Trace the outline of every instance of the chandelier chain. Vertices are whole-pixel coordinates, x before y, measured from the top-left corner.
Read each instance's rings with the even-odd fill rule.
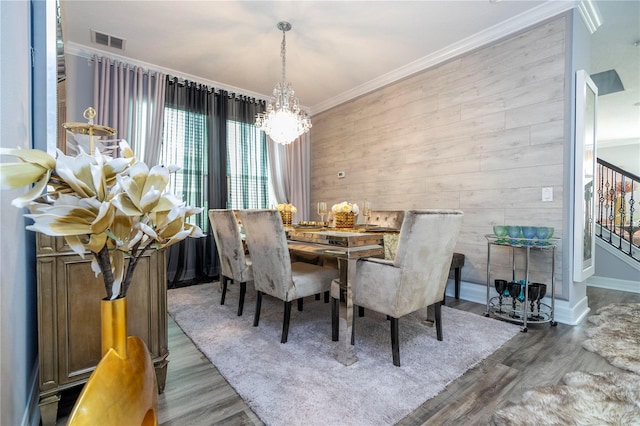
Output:
[[[282,69],[282,83],[283,87],[285,86],[286,78],[286,42],[285,35],[286,33],[284,29],[283,31],[283,38],[281,44]]]

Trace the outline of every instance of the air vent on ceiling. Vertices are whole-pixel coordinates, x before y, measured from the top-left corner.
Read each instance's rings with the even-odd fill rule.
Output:
[[[591,75],[592,80],[596,85],[598,89],[598,95],[600,96],[608,94],[617,92],[624,91],[624,87],[616,70],[612,69],[607,71],[602,72]]]
[[[125,39],[111,35],[93,30],[91,30],[91,39],[94,43],[105,46],[120,50],[124,50],[125,44]]]

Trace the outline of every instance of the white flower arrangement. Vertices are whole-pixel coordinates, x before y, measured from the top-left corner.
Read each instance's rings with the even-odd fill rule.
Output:
[[[292,214],[297,213],[297,209],[293,204],[281,203],[277,205],[277,210],[280,212],[291,212]]]
[[[25,228],[51,236],[63,236],[73,251],[83,258],[86,250],[93,254],[92,268],[96,275],[102,273],[107,299],[111,300],[126,296],[138,259],[148,250],[165,248],[188,237],[200,237],[205,236],[198,226],[185,222],[185,218],[201,212],[200,208],[188,206],[178,197],[167,191],[170,174],[178,167],[155,166],[150,168],[144,163],[136,159],[128,144],[123,139],[120,143],[120,157],[113,158],[96,150],[92,156],[81,148],[76,156],[68,156],[58,150],[56,159],[43,151],[35,149],[12,149],[0,148],[0,155],[18,158],[21,162],[0,164],[0,189],[15,189],[35,185],[22,196],[13,200],[12,204],[19,208],[28,207],[30,211],[26,216],[35,222]]]
[[[341,213],[339,212],[347,213],[351,212],[358,216],[359,212],[359,208],[358,205],[354,203],[350,203],[346,201],[336,204],[332,205],[332,212],[335,213]]]

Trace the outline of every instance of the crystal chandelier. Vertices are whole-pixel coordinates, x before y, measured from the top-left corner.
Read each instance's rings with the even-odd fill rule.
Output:
[[[265,112],[257,114],[255,125],[265,132],[271,139],[278,143],[285,145],[291,143],[303,133],[308,132],[312,125],[309,117],[304,112],[300,110],[298,100],[294,95],[294,91],[292,85],[286,83],[285,75],[286,57],[286,46],[285,33],[291,29],[291,24],[287,22],[283,21],[277,24],[277,28],[283,32],[283,36],[281,46],[282,68],[282,81],[276,84],[273,95],[270,99]]]

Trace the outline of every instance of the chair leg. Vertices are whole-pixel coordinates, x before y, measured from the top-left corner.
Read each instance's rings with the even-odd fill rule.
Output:
[[[261,307],[262,297],[262,292],[258,291],[257,290],[256,299],[256,306],[253,327],[257,327],[259,323]]]
[[[331,298],[331,307],[332,329],[332,341],[339,341],[339,299],[335,298]]]
[[[351,345],[355,345],[355,317],[356,319],[355,310],[355,305],[352,314],[352,323],[351,332],[352,330],[351,337]]]
[[[315,298],[316,302],[318,300],[320,300],[321,296],[319,292],[318,294],[315,294]]]
[[[241,282],[240,287],[239,303],[238,308],[237,316],[242,316],[245,296],[246,290],[246,282]]]
[[[225,297],[226,295],[228,278],[224,276],[222,278],[222,291],[220,305],[224,305],[225,301]]]
[[[303,311],[303,298],[299,298],[298,300],[297,298],[297,307],[298,311]]]
[[[459,299],[460,297],[460,289],[461,273],[461,269],[462,268],[458,267],[454,269],[455,295],[455,299]]]
[[[287,342],[288,336],[289,327],[291,312],[291,302],[290,301],[284,303],[284,314],[282,334],[281,341],[283,344]]]
[[[399,344],[399,319],[391,317],[391,322],[390,326],[391,330],[391,338],[392,350],[393,364],[398,367],[400,367]]]
[[[324,294],[324,303],[329,303],[330,297],[330,291],[325,291]]]
[[[438,302],[434,304],[435,308],[435,321],[437,336],[437,340],[442,342],[443,338],[442,330],[441,311],[441,306]]]
[[[365,313],[365,311],[363,307],[362,306],[358,306],[358,316],[360,317],[364,317]]]

